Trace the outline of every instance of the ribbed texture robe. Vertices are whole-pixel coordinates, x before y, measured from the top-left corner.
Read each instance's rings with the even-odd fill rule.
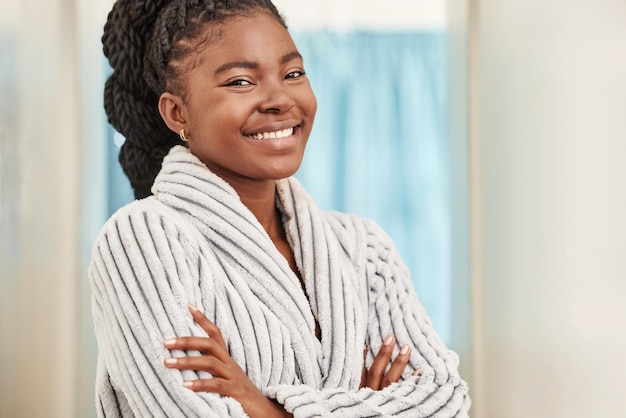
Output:
[[[166,369],[163,364],[164,357],[200,354],[165,350],[163,340],[183,336],[206,336],[202,329],[193,322],[187,308],[190,304],[201,310],[221,329],[230,354],[263,393],[279,402],[296,417],[361,417],[396,416],[419,417],[467,417],[470,404],[466,385],[458,373],[458,357],[443,344],[414,292],[408,271],[388,236],[374,222],[350,215],[319,210],[295,178],[280,180],[277,185],[277,204],[306,290],[253,214],[243,205],[233,187],[214,174],[183,146],[171,150],[153,187],[154,195],[120,208],[104,226],[96,242],[89,270],[92,292],[92,309],[99,350],[96,390],[98,413],[100,417],[246,417],[238,401],[212,393],[196,393],[181,386],[185,380],[210,377],[207,373]],[[414,349],[401,381],[379,391],[359,388],[365,343],[370,348],[365,362],[369,367],[387,335],[397,337],[394,357],[405,343]],[[315,337],[315,319],[321,328],[321,340]],[[416,368],[421,368],[421,377],[410,376]]]

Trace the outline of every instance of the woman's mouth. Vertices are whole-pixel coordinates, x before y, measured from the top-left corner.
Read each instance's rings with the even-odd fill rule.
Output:
[[[254,140],[282,139],[290,136],[294,134],[296,127],[292,127],[285,129],[281,130],[272,132],[264,132],[247,135],[246,136]]]

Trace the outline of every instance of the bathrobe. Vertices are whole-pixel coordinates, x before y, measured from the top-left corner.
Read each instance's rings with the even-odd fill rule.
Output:
[[[197,393],[183,387],[183,381],[210,377],[207,372],[166,369],[162,361],[169,356],[200,355],[192,352],[171,352],[163,347],[163,340],[184,336],[207,336],[189,315],[188,305],[196,306],[221,329],[230,355],[265,396],[275,400],[296,417],[467,417],[470,404],[467,386],[458,374],[458,356],[444,345],[414,292],[407,269],[389,237],[374,222],[352,215],[320,210],[294,177],[278,181],[276,201],[303,284],[252,213],[243,205],[233,187],[212,172],[185,147],[177,146],[166,156],[152,189],[153,196],[133,202],[117,211],[105,224],[94,246],[89,272],[92,294],[92,311],[99,351],[96,387],[97,408],[99,417],[246,417],[238,401],[213,393]],[[387,335],[397,337],[394,357],[405,343],[413,348],[410,360],[400,381],[381,390],[359,389],[366,344],[369,348],[364,363],[369,367]],[[316,338],[316,319],[322,335]],[[422,371],[418,377],[411,375],[418,368]]]

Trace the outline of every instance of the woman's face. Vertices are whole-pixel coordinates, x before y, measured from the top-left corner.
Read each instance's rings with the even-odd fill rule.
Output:
[[[193,62],[185,84],[186,94],[183,107],[186,118],[185,132],[190,150],[212,170],[236,188],[238,184],[284,178],[294,174],[300,166],[307,141],[311,131],[317,106],[315,97],[303,69],[303,61],[288,31],[267,13],[259,13],[252,17],[234,17],[211,29],[213,41],[190,57]]]

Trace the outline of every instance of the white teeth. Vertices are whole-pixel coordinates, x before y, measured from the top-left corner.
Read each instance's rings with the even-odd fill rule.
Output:
[[[279,131],[271,132],[267,132],[249,135],[250,138],[257,140],[278,139],[285,138],[291,136],[294,132],[294,128],[290,128]]]

